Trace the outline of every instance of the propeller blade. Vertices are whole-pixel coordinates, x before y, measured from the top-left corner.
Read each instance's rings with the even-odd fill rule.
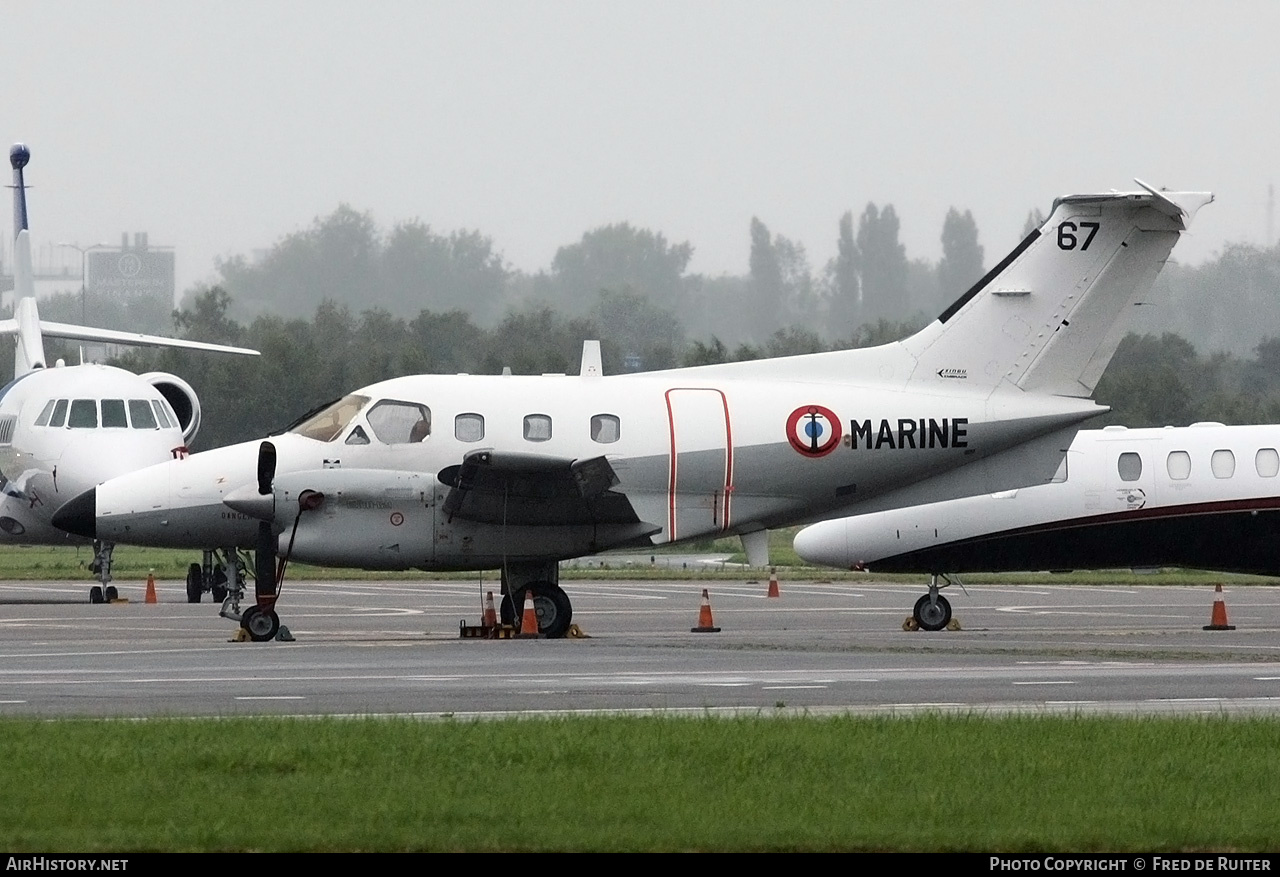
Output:
[[[255,596],[275,598],[277,581],[276,561],[277,549],[277,538],[269,521],[261,521],[258,525],[258,533],[255,554]]]
[[[260,495],[271,494],[276,470],[277,457],[275,445],[268,441],[264,441],[260,444],[257,467],[258,490]]]

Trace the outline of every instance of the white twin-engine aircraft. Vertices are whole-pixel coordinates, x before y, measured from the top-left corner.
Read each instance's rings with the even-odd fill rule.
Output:
[[[67,544],[81,541],[52,526],[50,518],[63,503],[102,481],[182,454],[199,428],[201,411],[197,395],[187,382],[176,376],[157,372],[141,375],[98,364],[46,367],[43,337],[117,344],[173,347],[257,355],[254,350],[51,322],[39,318],[35,294],[23,172],[31,156],[25,144],[15,144],[9,152],[14,181],[14,317],[0,322],[0,335],[15,336],[14,380],[0,389],[0,534],[0,542],[14,544]],[[112,541],[95,539],[95,559],[91,566],[100,583],[89,590],[92,603],[116,598],[111,579]]]
[[[1196,424],[1189,427],[1137,429],[1118,427],[1079,431],[1053,482],[1026,488],[887,510],[819,523],[803,529],[795,538],[794,549],[808,562],[859,570],[931,574],[934,592],[917,602],[913,617],[923,630],[941,630],[952,617],[948,600],[936,593],[938,575],[983,572],[1173,566],[1274,575],[1280,574],[1280,540],[1275,539],[1280,512],[1280,425],[1236,426]]]
[[[108,481],[66,504],[54,523],[79,535],[147,545],[197,548],[226,550],[256,545],[256,603],[240,614],[234,593],[222,610],[260,641],[279,630],[274,604],[284,561],[388,570],[501,569],[505,617],[530,592],[543,634],[561,637],[570,626],[571,604],[558,584],[558,561],[597,551],[739,534],[752,564],[767,562],[767,529],[839,514],[843,508],[915,483],[933,500],[1040,484],[1052,478],[1079,423],[1106,410],[1088,398],[1123,334],[1118,318],[1143,300],[1182,231],[1211,194],[1161,192],[1144,185],[1142,192],[1069,196],[1055,201],[1051,217],[928,327],[903,341],[872,348],[609,377],[601,376],[598,344],[588,342],[578,376],[408,376],[361,388],[273,438],[208,451]]]

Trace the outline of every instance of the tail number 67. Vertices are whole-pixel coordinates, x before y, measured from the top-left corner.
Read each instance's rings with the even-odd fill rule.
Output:
[[[1060,249],[1067,250],[1074,250],[1079,246],[1080,251],[1086,251],[1089,247],[1100,226],[1098,222],[1084,222],[1076,223],[1068,221],[1064,221],[1059,224],[1057,234],[1057,243]],[[1082,243],[1079,242],[1077,231],[1085,230],[1088,232]]]

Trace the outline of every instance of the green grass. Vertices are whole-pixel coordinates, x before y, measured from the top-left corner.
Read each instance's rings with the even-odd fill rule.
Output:
[[[1280,847],[1280,761],[1273,756],[1280,722],[1266,719],[924,716],[905,718],[625,718],[611,717],[485,721],[382,719],[263,719],[120,721],[7,720],[0,724],[0,847],[12,851],[344,851],[395,850],[770,851],[1272,851]]]

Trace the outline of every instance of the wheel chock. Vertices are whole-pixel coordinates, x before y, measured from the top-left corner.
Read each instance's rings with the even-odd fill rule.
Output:
[[[287,626],[281,625],[280,626],[275,637],[275,641],[286,642],[294,642],[295,638]]]
[[[918,631],[919,629],[919,622],[912,616],[908,616],[902,624],[902,630],[907,632]]]
[[[947,624],[945,629],[949,631],[957,631],[961,630],[961,626],[959,620],[953,617]]]
[[[571,623],[566,633],[566,638],[580,639],[590,637],[581,628],[577,623]]]
[[[237,627],[229,642],[247,642],[251,640],[251,638],[247,630],[242,627]]]

